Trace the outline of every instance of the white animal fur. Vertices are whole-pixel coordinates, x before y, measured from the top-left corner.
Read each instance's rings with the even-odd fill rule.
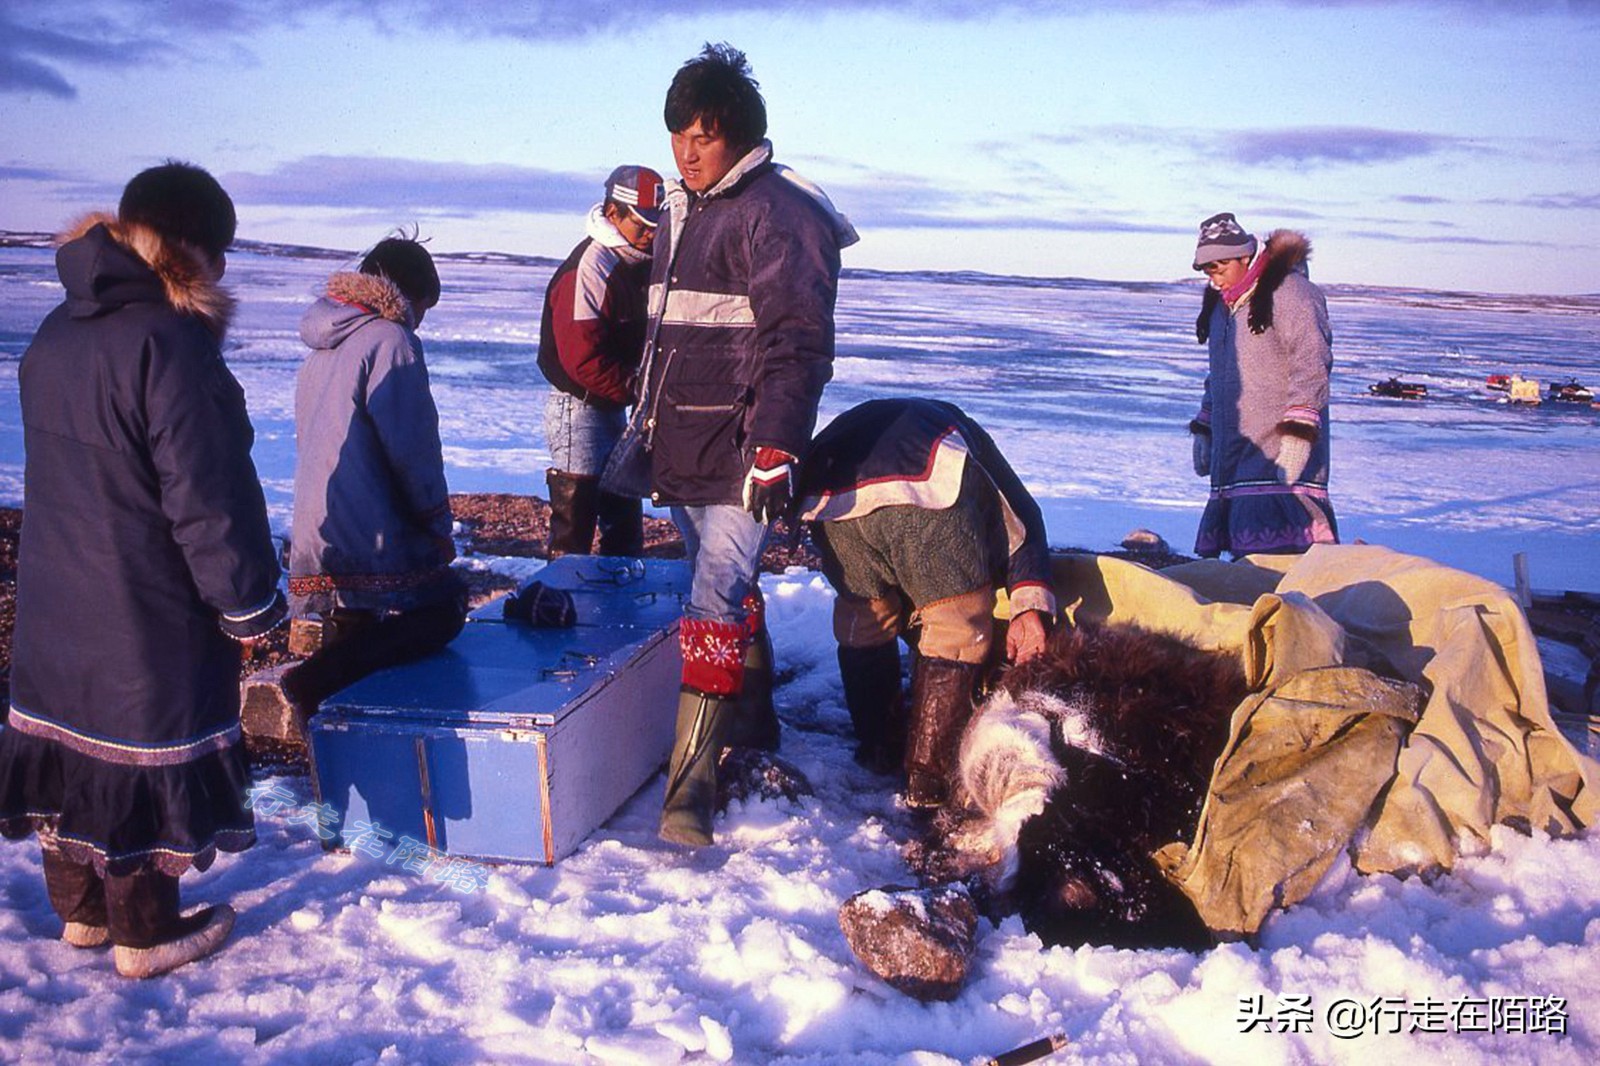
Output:
[[[1098,753],[1102,750],[1101,738],[1081,708],[1045,693],[1027,692],[1015,699],[1001,690],[983,705],[965,730],[959,754],[959,778],[963,793],[978,814],[950,841],[959,851],[996,856],[999,861],[984,874],[994,888],[1002,892],[1009,888],[1017,872],[1017,842],[1023,823],[1042,812],[1050,792],[1065,782],[1065,772],[1051,751],[1052,722],[1058,723],[1067,744]]]

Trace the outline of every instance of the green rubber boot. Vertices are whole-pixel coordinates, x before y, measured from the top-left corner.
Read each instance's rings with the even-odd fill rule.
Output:
[[[659,836],[670,843],[688,846],[704,846],[713,843],[712,827],[717,791],[717,768],[728,724],[735,705],[733,700],[703,693],[685,686],[680,690],[674,745],[669,766],[666,789],[660,821]]]
[[[725,746],[752,748],[775,753],[780,747],[781,728],[773,700],[774,665],[772,641],[764,627],[750,644],[745,656],[742,689],[737,698],[737,707],[727,730]]]

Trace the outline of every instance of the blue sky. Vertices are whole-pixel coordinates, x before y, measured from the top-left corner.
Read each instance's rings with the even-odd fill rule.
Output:
[[[863,234],[846,265],[1162,281],[1185,276],[1199,219],[1230,209],[1255,233],[1286,225],[1312,237],[1317,280],[1499,292],[1600,293],[1600,0],[1455,0],[1292,2],[1137,0],[1122,2],[622,0],[606,3],[337,0],[0,0],[0,229],[55,230],[80,210],[109,205],[134,171],[166,157],[190,159],[216,172],[238,201],[243,237],[359,249],[400,223],[418,223],[440,251],[496,250],[562,257],[581,235],[581,218],[613,164],[637,161],[673,175],[660,105],[674,70],[710,39],[747,51],[767,101],[776,156],[821,183]]]

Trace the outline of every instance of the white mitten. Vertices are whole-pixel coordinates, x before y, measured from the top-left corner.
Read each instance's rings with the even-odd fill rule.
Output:
[[[1290,434],[1280,434],[1278,455],[1276,461],[1280,480],[1285,484],[1294,484],[1304,472],[1311,454],[1311,442],[1301,437]]]

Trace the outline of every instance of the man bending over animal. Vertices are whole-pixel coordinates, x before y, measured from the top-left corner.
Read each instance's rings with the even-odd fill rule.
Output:
[[[1057,605],[1048,582],[1048,542],[1040,509],[987,433],[955,405],[941,401],[899,398],[868,401],[842,414],[817,436],[800,464],[799,496],[827,577],[836,591],[834,626],[845,699],[859,743],[856,759],[881,773],[904,771],[906,804],[922,809],[941,805],[962,730],[971,715],[973,691],[996,655],[996,589],[1006,589],[1010,608],[1003,656],[1013,662],[1025,662],[1042,652]],[[908,709],[901,701],[898,639],[904,635],[916,651]]]

